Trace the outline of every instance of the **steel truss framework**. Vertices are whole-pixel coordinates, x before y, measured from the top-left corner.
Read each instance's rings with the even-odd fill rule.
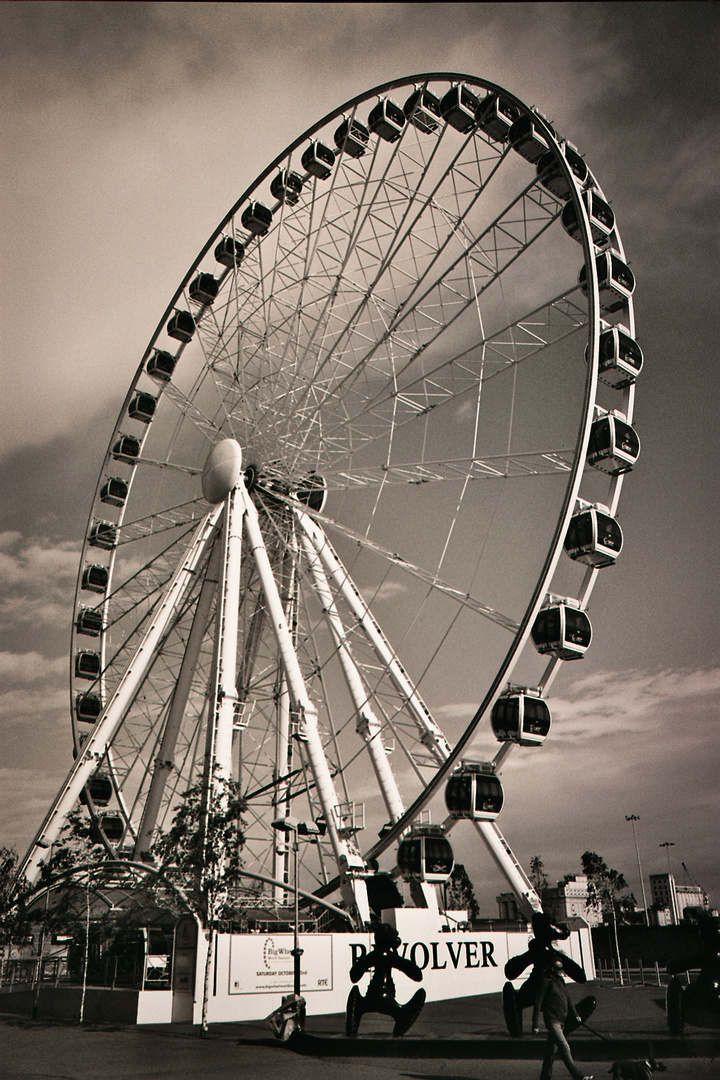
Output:
[[[591,425],[599,409],[633,420],[634,383],[611,389],[598,382],[598,343],[602,325],[596,254],[608,249],[625,258],[617,229],[594,241],[584,191],[602,192],[592,172],[582,183],[568,165],[564,143],[541,116],[510,93],[482,79],[442,72],[395,81],[355,98],[304,133],[247,189],[200,252],[158,324],[122,406],[98,479],[78,578],[71,664],[73,767],[24,861],[31,880],[79,798],[106,825],[108,857],[141,858],[192,782],[216,768],[239,779],[248,802],[245,866],[274,882],[288,882],[288,852],[271,822],[281,816],[324,818],[328,833],[303,851],[304,886],[326,894],[339,885],[362,923],[369,915],[364,881],[369,867],[435,804],[444,779],[466,753],[513,670],[547,695],[560,663],[526,649],[535,614],[557,584],[586,608],[598,570],[560,562],[563,540],[580,497],[616,513],[623,475],[605,476],[584,468]],[[534,165],[474,124],[464,134],[440,117],[430,132],[408,121],[393,142],[371,131],[359,157],[333,140],[341,121],[366,125],[373,104],[423,88],[440,98],[460,83],[479,97],[494,93],[533,122],[558,162],[579,222],[579,248],[559,224],[565,202],[539,183]],[[208,510],[198,478],[211,448],[229,438],[241,448],[245,472],[223,502]],[[531,885],[494,821],[480,821],[477,828],[527,913],[540,905]],[[335,150],[336,160],[323,179],[300,162],[316,140]],[[282,173],[302,179],[299,197],[269,198],[270,180]],[[113,794],[108,808],[94,803],[87,786],[97,774],[111,778]],[[602,319],[635,334],[632,299]],[[186,341],[168,333],[176,311],[193,315]],[[258,201],[273,212],[267,231],[246,213]],[[213,252],[234,239],[238,257],[218,262]],[[202,274],[215,277],[216,297],[196,288]],[[493,758],[498,770],[511,746],[506,742]],[[584,290],[577,282],[583,260],[588,271]],[[364,841],[362,826],[380,839]]]

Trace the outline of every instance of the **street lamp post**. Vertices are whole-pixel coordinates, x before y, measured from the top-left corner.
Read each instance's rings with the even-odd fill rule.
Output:
[[[649,925],[649,918],[645,888],[642,868],[635,826],[635,822],[640,820],[639,816],[632,814],[630,815],[625,815],[625,820],[631,822],[636,852],[643,901],[644,915],[644,919],[645,925]]]
[[[670,855],[669,851],[670,847],[675,846],[673,842],[665,842],[658,845],[662,848],[665,848],[667,857],[668,871],[668,893],[670,901],[670,909],[672,924],[676,925],[678,921],[677,905],[674,884],[671,880]]]
[[[301,994],[301,958],[303,951],[299,942],[299,877],[298,873],[299,855],[299,837],[304,836],[310,843],[317,843],[319,837],[324,831],[322,823],[306,822],[289,816],[272,821],[272,827],[292,838],[294,885],[294,913],[293,946],[291,953],[293,960],[293,993],[283,996],[281,1007],[268,1018],[281,1039],[285,1041],[295,1029],[302,1028],[305,1016],[305,1001]]]

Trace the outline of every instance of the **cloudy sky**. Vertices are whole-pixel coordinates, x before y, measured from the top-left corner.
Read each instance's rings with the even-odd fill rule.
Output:
[[[136,366],[169,298],[202,244],[253,177],[303,129],[351,96],[390,79],[422,71],[463,71],[497,81],[540,110],[586,154],[613,204],[637,283],[635,316],[646,361],[634,414],[644,450],[623,492],[622,522],[627,542],[620,563],[597,587],[590,606],[597,637],[586,659],[563,670],[553,687],[554,733],[537,756],[515,756],[506,773],[507,805],[500,824],[521,861],[540,854],[552,879],[579,870],[582,851],[596,849],[640,891],[629,814],[639,815],[638,836],[645,875],[667,869],[666,852],[680,881],[686,880],[681,861],[720,907],[720,866],[717,856],[720,672],[717,644],[717,464],[712,457],[717,429],[717,362],[718,6],[710,3],[369,4],[9,3],[0,5],[3,134],[0,455],[0,841],[24,850],[71,763],[67,686],[69,626],[80,545],[108,435]],[[500,883],[481,854],[461,850],[456,855],[466,863],[488,914]],[[473,703],[448,702],[448,713],[472,712]]]

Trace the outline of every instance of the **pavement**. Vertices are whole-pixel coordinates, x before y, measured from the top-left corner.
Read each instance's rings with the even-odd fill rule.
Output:
[[[205,1038],[191,1025],[151,1025],[144,1027],[31,1020],[22,1017],[0,1016],[0,1080],[223,1080],[240,1077],[255,1080],[431,1080],[538,1080],[544,1044],[544,1035],[512,1039],[505,1030],[499,995],[428,1003],[408,1035],[393,1040],[391,1019],[375,1014],[364,1015],[357,1039],[345,1038],[343,1015],[308,1017],[304,1033],[294,1034],[286,1044],[276,1040],[265,1022],[213,1025]],[[687,1025],[682,1037],[670,1037],[665,1020],[662,987],[620,986],[592,983],[582,987],[582,994],[595,993],[598,1005],[589,1022],[593,1031],[581,1027],[569,1037],[574,1057],[588,1076],[606,1077],[613,1061],[651,1056],[665,1061],[668,1080],[720,1079],[720,1031]],[[566,1076],[564,1066],[557,1064],[554,1076]]]

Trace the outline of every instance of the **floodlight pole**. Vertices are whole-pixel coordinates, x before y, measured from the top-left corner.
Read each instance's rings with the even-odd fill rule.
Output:
[[[644,911],[644,919],[645,925],[649,925],[649,916],[643,874],[635,826],[635,822],[640,820],[639,816],[632,814],[630,815],[625,815],[625,820],[631,823],[632,827],[637,859],[642,894]]]

